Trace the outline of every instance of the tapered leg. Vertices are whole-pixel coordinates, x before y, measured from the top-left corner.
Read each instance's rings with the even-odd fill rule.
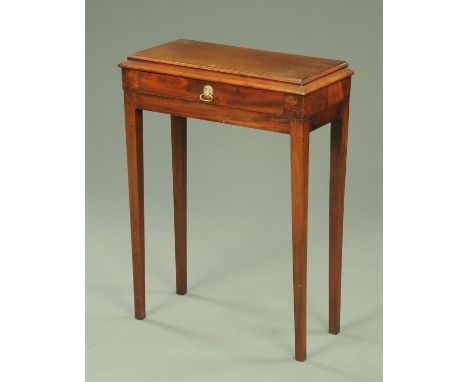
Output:
[[[292,200],[292,233],[293,255],[294,310],[295,328],[295,359],[299,361],[304,361],[306,357],[306,318],[307,284],[307,238],[308,216],[308,173],[309,151],[309,126],[301,120],[292,120],[290,127],[291,180]]]
[[[331,127],[330,180],[329,221],[329,333],[338,334],[340,330],[341,281],[342,254],[343,220],[345,181],[348,131],[348,121],[349,105],[347,101],[340,117],[332,122]]]
[[[128,173],[130,209],[131,231],[132,251],[134,294],[135,319],[145,319],[145,269],[144,204],[143,139],[143,134],[142,111],[135,108],[134,97],[133,93],[129,92],[125,92],[124,98],[125,102],[125,119]]]
[[[187,121],[185,117],[171,115],[172,162],[173,174],[174,221],[175,235],[175,251],[176,273],[176,293],[183,296],[187,291]]]

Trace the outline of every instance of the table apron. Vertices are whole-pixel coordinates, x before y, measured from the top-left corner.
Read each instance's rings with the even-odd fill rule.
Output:
[[[231,108],[213,105],[155,96],[141,93],[135,93],[135,105],[138,109],[164,113],[185,117],[235,125],[282,133],[289,133],[290,119],[284,116],[271,115],[247,110]]]
[[[138,109],[175,115],[183,117],[199,119],[228,124],[287,134],[289,135],[291,120],[298,118],[289,118],[286,116],[280,116],[272,115],[239,109],[229,108],[212,105],[195,103],[191,102],[139,93],[134,93],[135,101],[135,107]],[[337,119],[341,115],[343,107],[350,99],[346,98],[340,102],[327,107],[304,119],[310,126],[310,132]]]

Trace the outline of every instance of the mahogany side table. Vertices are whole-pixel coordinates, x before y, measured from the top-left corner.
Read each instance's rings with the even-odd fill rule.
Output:
[[[295,359],[303,362],[306,357],[306,302],[308,199],[309,132],[331,122],[329,224],[329,333],[338,334],[340,329],[341,277],[344,194],[347,147],[349,102],[352,71],[344,61],[325,59],[180,39],[129,55],[127,61],[121,63],[124,94],[132,250],[135,318],[145,319],[145,295],[143,129],[142,110],[171,114],[172,159],[175,235],[176,292],[182,296],[187,290],[187,117],[254,128],[278,133],[289,134],[291,171],[293,279],[295,339]]]

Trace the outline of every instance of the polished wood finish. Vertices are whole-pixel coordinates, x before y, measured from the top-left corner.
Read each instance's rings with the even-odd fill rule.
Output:
[[[348,132],[349,101],[346,101],[339,117],[333,120],[331,124],[330,167],[330,190],[329,213],[329,332],[333,334],[338,334],[340,330],[341,283],[342,255],[343,221],[346,165]]]
[[[126,137],[129,191],[131,232],[133,273],[135,318],[140,320],[145,318],[145,245],[144,222],[144,194],[143,159],[143,130],[142,111],[136,108],[135,101],[135,94],[125,91],[124,98]]]
[[[262,89],[300,95],[305,95],[316,91],[336,82],[347,78],[353,74],[345,61],[326,59],[237,47],[187,40],[177,40],[172,42],[129,55],[128,60],[119,64],[122,69],[130,69],[136,72],[144,72],[164,74],[207,81],[247,87],[251,89]]]
[[[295,359],[302,362],[306,357],[306,317],[307,295],[307,238],[308,216],[308,186],[309,144],[309,126],[302,120],[292,120],[290,134],[291,178],[292,212],[292,232],[293,266],[294,306],[295,334]]]
[[[187,118],[194,118],[276,132],[290,135],[292,223],[293,284],[294,300],[295,360],[302,361],[306,359],[307,318],[307,249],[309,132],[331,122],[330,186],[329,281],[329,333],[338,334],[340,327],[341,277],[344,197],[350,89],[352,72],[344,61],[317,58],[214,44],[188,40],[177,40],[166,44],[135,53],[119,65],[122,69],[122,81],[125,97],[125,112],[132,240],[135,307],[135,317],[142,320],[145,316],[144,283],[143,153],[142,110],[171,114],[171,122],[176,278],[176,292],[184,295],[187,291]],[[214,90],[211,102],[205,102],[199,97],[207,84]]]
[[[203,104],[195,102],[190,102],[142,94],[136,94],[136,105],[144,110],[159,112],[212,121],[248,127],[275,132],[289,133],[289,121],[286,117],[269,115],[267,114],[220,107],[210,104]]]
[[[341,102],[349,97],[351,78],[347,78],[331,84],[304,97],[303,118],[310,118],[318,112],[328,110],[333,106]]]
[[[283,112],[284,95],[280,93],[275,93],[263,90],[255,89],[251,89],[219,83],[210,84],[215,88],[214,99],[209,105],[247,110],[266,113],[274,115],[281,115]],[[199,80],[160,74],[146,73],[142,72],[138,74],[138,92],[160,96],[173,99],[184,100],[194,102],[200,102],[199,95],[206,82]]]
[[[183,117],[171,115],[171,122],[172,159],[173,177],[174,220],[175,242],[176,283],[176,293],[183,296],[187,291],[187,119]]]
[[[160,63],[148,62],[132,60],[128,60],[119,64],[120,68],[136,71],[165,74],[187,78],[200,79],[206,81],[228,84],[239,86],[248,87],[252,89],[261,89],[300,95],[305,95],[326,87],[331,83],[348,78],[353,72],[348,68],[344,68],[336,72],[303,85],[294,84],[266,79],[258,78],[252,78],[229,73],[221,73],[213,71],[195,69],[188,67],[181,67]]]
[[[248,77],[270,79],[278,81],[303,85],[316,79],[339,70],[347,66],[344,61],[327,59],[268,51],[183,39],[173,41],[129,55],[129,59],[161,63],[212,71],[236,74]]]

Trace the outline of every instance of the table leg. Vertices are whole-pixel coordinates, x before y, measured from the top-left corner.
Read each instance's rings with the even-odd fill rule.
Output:
[[[290,127],[291,182],[292,198],[292,233],[293,255],[294,310],[295,330],[295,359],[299,361],[304,361],[306,357],[306,339],[307,275],[307,237],[308,215],[308,175],[309,153],[309,126],[304,121],[298,120],[292,120]]]
[[[175,237],[176,286],[176,293],[183,296],[187,291],[187,118],[171,115],[172,164],[173,174],[174,223]]]
[[[343,218],[346,164],[347,150],[348,127],[349,101],[347,101],[339,118],[335,120],[331,123],[331,143],[330,166],[330,189],[329,212],[329,333],[336,334],[340,332],[341,279],[342,256]]]
[[[125,118],[128,172],[130,211],[133,273],[135,318],[141,320],[145,318],[145,269],[144,204],[144,191],[143,150],[143,132],[142,111],[135,108],[134,94],[130,92],[125,92],[124,98],[125,104]]]

